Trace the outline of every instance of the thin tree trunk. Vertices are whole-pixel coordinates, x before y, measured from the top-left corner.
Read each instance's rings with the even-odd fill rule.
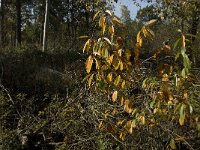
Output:
[[[20,0],[16,0],[16,46],[17,48],[20,44],[21,46],[21,1]]]
[[[200,14],[200,3],[196,2],[196,8],[193,13],[191,27],[189,30],[189,33],[193,35],[195,35],[191,37],[191,44],[189,46],[189,50],[188,48],[189,52],[189,56],[191,61],[193,62],[193,63],[195,67],[195,61],[194,50],[192,49],[192,45],[196,38],[195,36],[197,35],[197,31],[200,20],[199,16]]]
[[[48,31],[49,17],[49,4],[50,0],[46,0],[46,4],[45,17],[44,25],[43,40],[43,46],[42,50],[44,53],[47,49],[47,37]]]

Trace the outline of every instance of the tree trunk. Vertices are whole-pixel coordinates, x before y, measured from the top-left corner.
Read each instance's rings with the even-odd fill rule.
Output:
[[[16,0],[16,46],[17,48],[20,44],[21,46],[21,1],[20,0]]]
[[[0,16],[0,47],[3,47],[4,41],[4,0],[1,0]]]
[[[43,52],[47,50],[47,37],[48,31],[49,17],[49,4],[50,0],[46,0],[46,4],[45,15],[44,27],[43,36],[43,46],[42,50]]]
[[[188,49],[189,51],[189,57],[190,59],[193,63],[195,66],[195,61],[194,50],[192,49],[192,45],[196,38],[195,36],[197,35],[197,31],[200,19],[199,17],[200,13],[200,3],[196,2],[196,8],[193,13],[191,27],[189,30],[189,33],[193,35],[195,35],[191,37],[191,44],[190,44]]]

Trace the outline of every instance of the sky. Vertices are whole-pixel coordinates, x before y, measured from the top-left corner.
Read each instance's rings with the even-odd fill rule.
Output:
[[[115,8],[115,12],[114,10],[116,16],[121,17],[121,10],[120,12],[121,5],[126,5],[130,11],[130,15],[132,19],[136,19],[135,18],[137,14],[137,12],[140,8],[140,7],[136,6],[133,2],[133,0],[118,0],[118,3],[114,3]],[[141,7],[142,8],[146,7],[148,4],[147,2],[140,2]]]

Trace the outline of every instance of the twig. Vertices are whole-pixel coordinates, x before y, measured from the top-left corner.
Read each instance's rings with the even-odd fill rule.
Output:
[[[22,118],[22,115],[21,115],[16,107],[14,102],[10,94],[6,88],[1,84],[0,83],[0,87],[1,87],[3,91],[5,91],[7,95],[12,103],[16,111],[20,118]]]

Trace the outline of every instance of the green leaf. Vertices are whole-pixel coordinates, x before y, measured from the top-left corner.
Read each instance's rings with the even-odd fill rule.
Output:
[[[88,80],[88,85],[90,86],[92,82],[94,74],[92,74]]]
[[[173,50],[175,50],[176,49],[180,41],[180,39],[179,39],[174,43]]]
[[[189,111],[191,115],[193,112],[193,108],[191,104],[189,104]]]
[[[186,68],[183,68],[181,72],[181,76],[184,78],[186,78]]]
[[[181,53],[180,50],[175,56],[175,60],[176,62],[179,57]]]
[[[89,78],[91,74],[88,74],[88,75],[84,77],[84,79],[80,82],[83,83]]]
[[[171,149],[175,150],[176,149],[175,140],[172,138],[170,141],[170,145]]]

